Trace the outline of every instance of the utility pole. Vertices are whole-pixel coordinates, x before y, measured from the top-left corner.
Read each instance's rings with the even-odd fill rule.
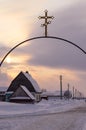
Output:
[[[69,82],[68,84],[68,92],[69,90]]]
[[[60,75],[60,99],[64,98],[63,97],[62,92],[62,75]]]
[[[75,96],[75,94],[74,93],[75,89],[73,85],[73,100]]]
[[[75,100],[77,97],[77,89],[75,89]]]
[[[70,96],[69,89],[69,82],[68,84],[68,101]]]

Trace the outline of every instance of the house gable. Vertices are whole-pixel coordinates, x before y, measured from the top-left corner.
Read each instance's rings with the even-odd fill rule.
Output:
[[[34,88],[34,86],[33,85],[36,85],[36,88],[37,88],[37,84],[36,84],[36,81],[34,80],[31,77],[30,78],[28,78],[29,76],[27,77],[27,74],[24,74],[24,72],[20,72],[17,77],[14,79],[10,85],[7,91],[12,91],[15,92],[17,88],[18,89],[20,87],[20,85],[26,86],[27,89],[29,90],[30,92],[35,92],[36,93],[36,92],[41,92],[40,89],[38,90]],[[34,81],[34,84],[32,84],[32,82],[31,81],[33,80]],[[38,88],[39,88],[39,87]]]
[[[23,90],[20,86],[19,89],[18,87],[14,93],[13,93],[12,97],[28,97],[28,96],[24,90],[23,92]]]
[[[18,89],[17,88],[15,92],[14,92],[10,98],[10,100],[17,100],[15,101],[20,100],[30,100],[35,101],[35,98],[29,91],[26,87],[21,85]]]

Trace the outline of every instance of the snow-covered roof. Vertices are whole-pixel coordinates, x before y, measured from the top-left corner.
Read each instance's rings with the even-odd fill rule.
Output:
[[[0,91],[7,91],[8,88],[6,87],[0,87]]]
[[[35,100],[35,98],[29,91],[25,86],[22,85],[20,86],[31,99]]]
[[[48,96],[59,96],[60,95],[60,91],[47,91],[45,92],[44,92],[40,95],[45,96],[45,95]],[[61,93],[64,94],[64,91]]]
[[[40,93],[41,91],[41,90],[38,84],[32,77],[29,73],[23,72],[22,72],[25,76],[32,84],[35,90],[35,91]]]
[[[13,91],[9,91],[4,94],[13,94]]]

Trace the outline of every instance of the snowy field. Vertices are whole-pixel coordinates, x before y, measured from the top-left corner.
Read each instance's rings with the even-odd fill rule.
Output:
[[[41,102],[33,104],[22,104],[12,103],[4,102],[0,102],[0,117],[13,116],[14,114],[14,116],[23,114],[24,115],[28,115],[26,114],[31,115],[35,115],[42,114],[40,115],[45,114],[52,113],[63,112],[69,110],[73,108],[78,107],[86,103],[84,101],[72,100],[47,100],[49,101],[45,100],[42,100]]]
[[[85,126],[86,120],[85,118],[86,116],[84,117],[81,115],[76,116],[75,114],[73,115],[69,115],[65,114],[66,112],[70,110],[75,109],[78,107],[85,106],[85,101],[71,100],[53,100],[45,101],[47,100],[42,100],[41,102],[33,104],[17,104],[4,102],[0,102],[0,130],[59,130],[67,130],[64,125],[64,128],[60,128],[63,126],[59,125],[59,124],[64,123],[65,126],[65,123],[67,127],[67,122],[69,122],[69,124],[72,120],[73,124],[79,117],[77,116],[80,116],[82,120],[83,121],[79,120],[77,121],[81,121],[83,125],[83,129],[79,128],[75,130],[86,130],[86,124]],[[57,115],[59,118],[59,120],[57,120]],[[74,116],[74,119],[71,117]],[[52,125],[55,123],[56,125]],[[58,129],[57,128],[57,124],[58,125]],[[74,130],[76,129],[71,129]],[[63,115],[62,113],[63,111]],[[60,114],[61,112],[61,116]],[[69,128],[68,130],[70,130]],[[65,115],[67,116],[64,116]]]

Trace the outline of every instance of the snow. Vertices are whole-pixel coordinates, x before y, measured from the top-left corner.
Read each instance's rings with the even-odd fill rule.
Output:
[[[67,130],[66,128],[68,128],[68,130],[77,130],[81,130],[81,126],[79,125],[83,124],[83,121],[84,119],[84,126],[82,130],[86,130],[85,119],[85,118],[82,117],[80,120],[77,114],[77,111],[76,113],[72,115],[71,113],[69,114],[67,114],[63,113],[67,111],[73,109],[74,109],[78,107],[84,106],[85,104],[85,102],[84,101],[76,100],[64,100],[57,99],[59,100],[42,100],[41,102],[33,104],[20,104],[5,102],[0,102],[0,130],[27,130],[29,127],[31,130],[62,130]],[[72,122],[73,123],[77,122],[76,123],[73,127],[79,128],[77,129],[73,128],[71,129],[69,128],[69,124]],[[62,113],[63,114],[56,114],[58,113]],[[74,115],[74,119],[72,118]],[[57,128],[58,125],[58,129]],[[81,115],[80,116],[81,118]],[[83,120],[82,119],[83,118]]]
[[[8,88],[6,87],[0,87],[0,91],[7,91]]]
[[[52,100],[46,101],[48,100],[42,100],[41,102],[33,104],[20,104],[14,103],[4,102],[0,102],[0,116],[6,116],[15,115],[19,114],[18,115],[22,114],[35,115],[40,115],[49,114],[63,112],[74,108],[82,105],[83,104],[85,103],[82,101],[73,100],[75,101],[72,100],[68,101],[69,100],[65,101],[67,100],[61,100],[63,101],[59,100],[58,101],[56,100]]]
[[[35,92],[39,92],[40,94],[41,91],[38,84],[32,77],[29,73],[23,72],[22,72],[26,77],[29,81],[30,79],[30,81],[34,87],[34,89],[37,91]]]
[[[35,98],[29,91],[25,86],[21,85],[20,87],[22,88],[31,99],[35,100]]]
[[[9,92],[4,92],[7,94],[13,94],[13,91],[7,91]]]

